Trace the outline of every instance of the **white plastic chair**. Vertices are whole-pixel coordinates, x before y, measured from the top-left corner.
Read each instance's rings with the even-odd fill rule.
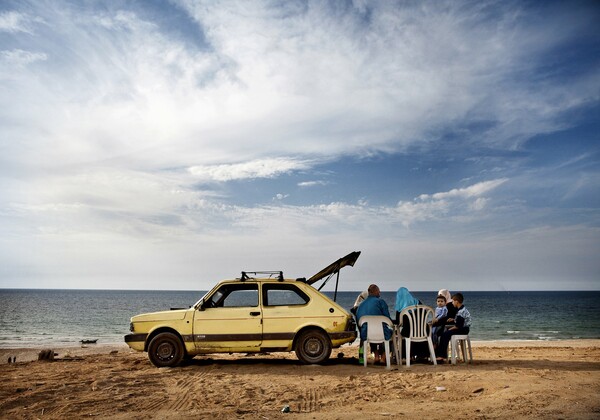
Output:
[[[390,352],[390,344],[391,338],[388,340],[385,339],[383,323],[393,328],[393,324],[391,320],[384,316],[371,316],[365,315],[360,318],[359,323],[359,327],[360,327],[367,322],[367,338],[363,344],[364,364],[365,368],[367,365],[368,345],[369,343],[378,344],[383,343],[385,348],[386,360],[387,369],[391,369]]]
[[[431,336],[431,327],[427,324],[434,318],[434,312],[431,307],[424,305],[415,305],[404,308],[399,315],[399,319],[401,324],[396,327],[395,342],[396,357],[399,367],[402,363],[401,358],[401,352],[402,340],[405,341],[406,366],[410,367],[410,354],[411,342],[427,342],[430,353],[430,357],[434,365],[437,365],[435,353]],[[408,319],[410,330],[410,337],[403,337],[400,333],[405,317],[405,314]]]
[[[473,361],[472,351],[470,339],[468,335],[453,335],[450,342],[451,350],[451,363],[456,365],[457,361],[457,354],[460,349],[465,363],[472,363]],[[468,360],[466,352],[468,346],[469,357]]]

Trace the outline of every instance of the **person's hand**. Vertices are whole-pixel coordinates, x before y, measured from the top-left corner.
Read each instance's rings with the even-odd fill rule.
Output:
[[[448,317],[447,322],[451,323],[455,322],[454,318],[449,318]]]
[[[455,326],[452,327],[448,329],[450,330],[455,330],[459,329]]]

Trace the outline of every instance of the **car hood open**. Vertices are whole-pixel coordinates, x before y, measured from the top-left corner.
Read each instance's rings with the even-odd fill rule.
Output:
[[[360,255],[362,251],[355,251],[339,259],[323,269],[308,279],[305,283],[312,284],[326,277],[331,276],[339,272],[342,267],[349,266],[353,266]]]

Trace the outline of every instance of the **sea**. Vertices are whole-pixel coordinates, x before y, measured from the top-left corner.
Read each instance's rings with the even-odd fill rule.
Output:
[[[0,348],[63,346],[79,345],[81,340],[98,340],[97,344],[108,344],[123,343],[125,335],[129,333],[130,317],[142,313],[190,307],[204,295],[204,291],[77,290],[76,290],[0,289]],[[473,319],[470,336],[474,340],[537,340],[600,339],[600,291],[497,291],[491,292],[473,291],[462,292],[465,298],[464,303]],[[343,308],[350,309],[360,291],[337,291],[336,300]],[[425,304],[435,306],[436,292],[432,291],[410,292]],[[393,318],[396,292],[382,292],[381,296],[388,304]],[[334,292],[325,292],[331,299]]]

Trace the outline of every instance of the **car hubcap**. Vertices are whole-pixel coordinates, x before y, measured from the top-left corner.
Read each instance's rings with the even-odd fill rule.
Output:
[[[169,343],[163,343],[158,346],[158,347],[156,352],[158,357],[162,360],[167,360],[173,358],[174,353],[174,349],[172,345]]]
[[[309,339],[306,344],[306,347],[307,353],[313,356],[320,354],[322,347],[320,340],[316,339]]]

